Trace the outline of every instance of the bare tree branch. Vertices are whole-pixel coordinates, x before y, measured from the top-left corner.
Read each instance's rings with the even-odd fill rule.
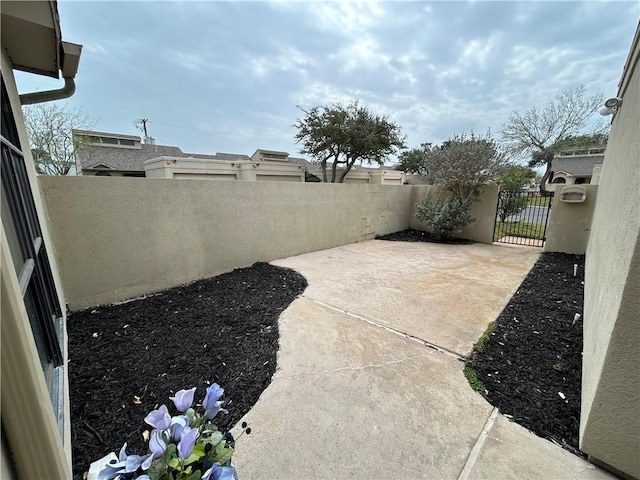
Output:
[[[72,129],[92,129],[96,123],[81,113],[81,109],[71,109],[66,106],[62,107],[50,102],[24,106],[23,111],[28,136],[37,172],[41,174],[52,175],[68,175],[75,165],[75,154],[77,147],[74,143],[72,135]]]

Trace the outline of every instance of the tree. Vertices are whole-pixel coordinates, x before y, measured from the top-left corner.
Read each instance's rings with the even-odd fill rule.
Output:
[[[498,216],[503,224],[510,217],[519,214],[527,205],[526,197],[522,195],[519,191],[513,190],[505,190],[500,193],[498,208]]]
[[[82,114],[81,110],[61,107],[54,103],[48,102],[24,106],[23,111],[25,119],[26,129],[37,172],[41,174],[54,175],[68,175],[76,163],[74,159],[77,146],[73,144],[72,129],[92,129],[95,123]]]
[[[437,237],[447,239],[452,238],[458,229],[474,221],[471,211],[472,205],[477,200],[481,186],[494,179],[504,170],[506,164],[504,157],[497,143],[488,132],[483,138],[472,133],[469,137],[465,134],[457,135],[438,146],[427,144],[422,145],[425,152],[420,170],[437,185],[454,194],[446,198],[427,196],[417,205],[415,217],[426,225],[427,229]]]
[[[560,148],[567,148],[562,144],[571,138],[584,137],[590,118],[603,103],[605,97],[601,92],[587,97],[584,86],[580,86],[575,88],[562,91],[557,97],[542,108],[535,106],[523,113],[514,110],[503,126],[502,133],[502,139],[507,145],[507,151],[515,156],[524,157],[529,156],[528,167],[547,166],[540,185],[541,192],[546,192],[545,183],[550,174],[552,160]],[[591,135],[603,134],[608,128],[598,123]]]
[[[394,168],[395,170],[404,172],[410,174],[415,174],[426,175],[424,158],[425,160],[425,144],[419,148],[414,148],[402,151],[398,157],[399,163]]]
[[[482,185],[496,179],[506,166],[504,156],[499,146],[489,133],[485,136],[478,136],[472,133],[469,137],[465,134],[457,135],[446,141],[440,146],[425,145],[424,168],[433,179],[434,183],[453,193],[459,200],[463,201],[470,197],[476,197]]]
[[[536,177],[536,172],[530,168],[519,165],[510,165],[501,173],[496,182],[501,186],[501,190],[521,190]]]
[[[295,126],[298,130],[295,136],[296,143],[301,145],[301,153],[309,156],[321,166],[324,181],[327,182],[327,164],[331,159],[331,183],[343,183],[346,176],[356,162],[376,163],[382,165],[389,155],[404,147],[404,138],[401,134],[400,127],[386,117],[375,115],[371,110],[362,106],[356,101],[347,105],[337,104],[330,106],[317,106],[305,112],[305,118],[297,120]],[[338,178],[338,167],[343,167]]]

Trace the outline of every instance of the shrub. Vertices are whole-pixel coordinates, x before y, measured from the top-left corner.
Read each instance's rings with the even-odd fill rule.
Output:
[[[462,227],[471,223],[475,220],[470,213],[471,207],[476,198],[470,196],[464,200],[460,200],[456,196],[452,196],[444,198],[427,195],[417,206],[415,217],[426,225],[427,230],[439,239],[452,239],[455,233],[458,233]]]
[[[527,205],[526,198],[522,195],[520,191],[502,191],[500,195],[500,201],[498,207],[498,215],[501,222],[505,222],[508,217],[519,214]]]

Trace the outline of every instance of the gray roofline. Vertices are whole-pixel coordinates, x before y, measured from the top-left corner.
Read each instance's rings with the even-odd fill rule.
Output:
[[[141,137],[137,136],[106,132],[94,131],[87,130],[73,129],[72,132],[73,135],[89,136],[106,137],[118,138],[123,139],[127,139],[141,141]]]

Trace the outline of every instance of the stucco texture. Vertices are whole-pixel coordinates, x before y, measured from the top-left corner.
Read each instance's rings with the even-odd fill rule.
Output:
[[[640,67],[631,74],[640,46],[636,43],[625,73],[623,77],[622,106],[614,117],[601,177],[586,256],[582,408],[580,435],[580,448],[593,457],[628,475],[640,478],[640,236]]]
[[[598,187],[597,185],[582,185],[586,192],[586,198],[584,202],[578,203],[569,203],[561,201],[561,188],[556,193],[549,216],[544,247],[544,252],[557,252],[575,254],[585,254],[591,228],[591,222],[596,203]]]
[[[68,304],[72,310],[104,303],[119,301],[252,264],[371,239],[376,235],[402,230],[408,227],[412,186],[358,185],[341,185],[271,182],[214,182],[180,179],[155,179],[83,177],[39,177],[48,206],[49,220],[60,261]]]
[[[471,212],[475,220],[473,223],[462,228],[459,237],[489,244],[493,243],[493,235],[497,210],[498,192],[500,188],[496,185],[486,185],[483,190],[480,199],[474,203]],[[426,230],[424,224],[415,218],[416,205],[422,201],[426,195],[452,195],[444,191],[439,187],[431,185],[415,185],[413,188],[413,196],[411,204],[411,208],[410,227],[419,230]]]

